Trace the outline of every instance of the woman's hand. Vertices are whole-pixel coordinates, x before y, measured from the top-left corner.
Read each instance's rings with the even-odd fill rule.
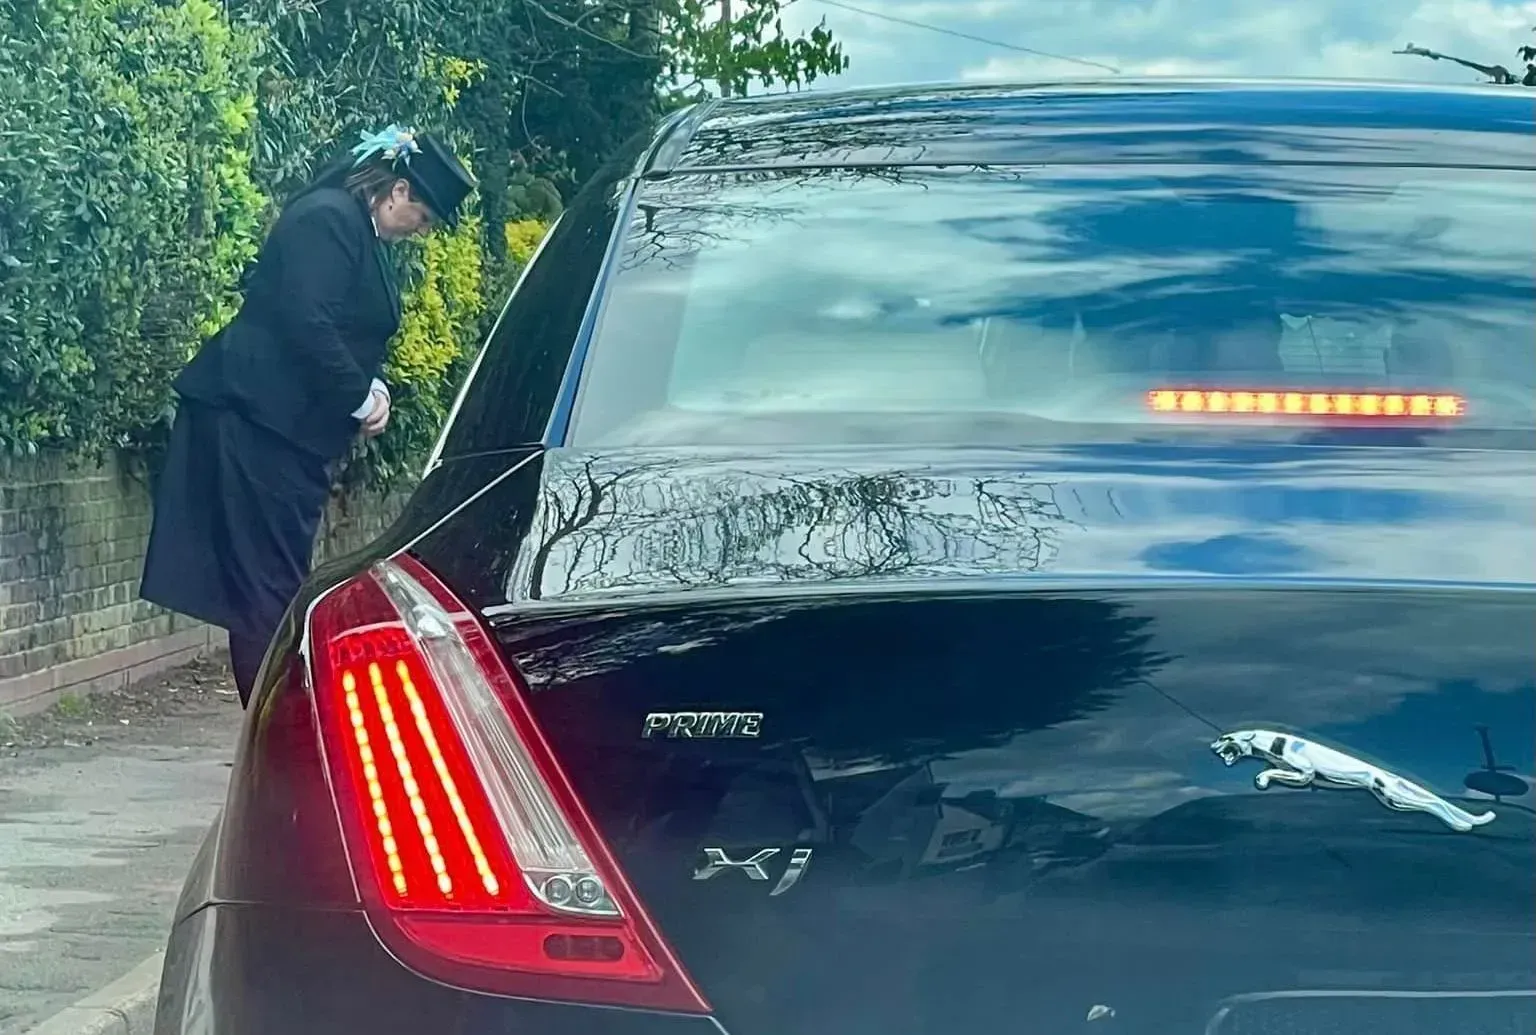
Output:
[[[375,389],[371,392],[375,406],[361,423],[363,434],[368,438],[372,438],[382,434],[388,424],[391,413],[391,402],[388,392]]]

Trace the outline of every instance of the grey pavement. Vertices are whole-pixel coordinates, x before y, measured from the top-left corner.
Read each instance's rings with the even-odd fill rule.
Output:
[[[223,803],[231,754],[242,716],[222,663],[204,662],[126,692],[66,702],[50,711],[15,721],[0,715],[0,1035],[17,1035],[122,976],[164,945],[168,922],[187,869],[207,827]]]

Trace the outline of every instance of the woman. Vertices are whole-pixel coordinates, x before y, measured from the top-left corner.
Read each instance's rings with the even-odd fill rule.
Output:
[[[428,232],[439,222],[452,226],[475,182],[455,156],[432,137],[393,127],[365,140],[287,203],[245,282],[245,301],[231,324],[207,342],[172,384],[180,400],[155,503],[140,593],[143,599],[228,630],[232,668],[242,704],[248,705],[267,645],[310,568],[315,537],[330,491],[331,465],[345,455],[356,435],[379,436],[390,422],[390,392],[381,377],[388,342],[400,327],[401,300],[383,244]]]

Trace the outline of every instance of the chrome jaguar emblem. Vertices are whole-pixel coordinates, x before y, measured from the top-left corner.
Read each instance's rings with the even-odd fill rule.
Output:
[[[1493,821],[1497,816],[1492,810],[1473,815],[1416,783],[1343,752],[1285,733],[1260,728],[1227,732],[1209,746],[1229,767],[1246,758],[1256,758],[1270,766],[1255,775],[1254,785],[1262,791],[1274,784],[1297,788],[1319,787],[1367,790],[1390,810],[1429,813],[1454,831],[1467,832]]]

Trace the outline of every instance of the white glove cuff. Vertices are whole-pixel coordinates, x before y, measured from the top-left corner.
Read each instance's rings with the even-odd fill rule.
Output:
[[[363,404],[351,414],[353,418],[360,421],[367,420],[375,411],[380,404],[379,395],[387,401],[391,398],[387,385],[378,378],[373,378],[371,384],[369,393]]]

